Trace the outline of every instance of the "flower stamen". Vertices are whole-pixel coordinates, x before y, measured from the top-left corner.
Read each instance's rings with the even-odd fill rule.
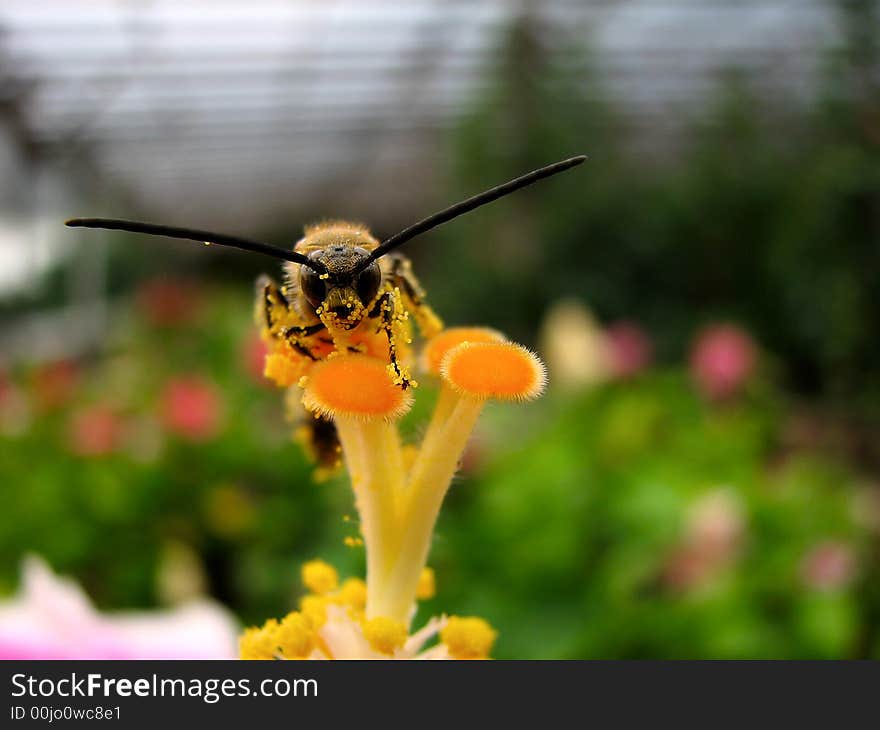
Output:
[[[523,400],[537,397],[542,392],[546,379],[544,366],[535,355],[520,345],[500,341],[478,342],[464,341],[448,350],[441,361],[440,370],[446,389],[448,417],[436,423],[436,433],[427,435],[411,471],[406,488],[403,508],[402,535],[397,552],[397,559],[386,587],[388,593],[387,614],[394,616],[406,615],[415,597],[421,572],[426,563],[432,535],[441,506],[476,422],[487,400],[492,397],[507,400]]]
[[[342,444],[361,521],[361,527],[367,554],[368,616],[387,615],[402,619],[407,616],[390,612],[381,600],[387,595],[382,586],[393,561],[399,539],[398,514],[404,487],[404,464],[399,435],[394,421],[408,410],[412,402],[412,396],[393,384],[382,360],[359,354],[332,357],[315,365],[306,380],[303,402],[306,407],[333,419]]]

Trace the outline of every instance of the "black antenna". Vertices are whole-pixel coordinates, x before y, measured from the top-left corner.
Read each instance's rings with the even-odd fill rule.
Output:
[[[320,274],[328,273],[326,267],[320,262],[312,260],[302,254],[268,244],[239,237],[199,230],[174,227],[156,224],[118,219],[92,218],[75,218],[65,222],[65,226],[117,230],[190,240],[230,247],[266,255],[274,258],[307,266]]]
[[[381,257],[415,237],[471,211],[545,178],[555,175],[581,164],[588,158],[583,154],[538,169],[505,183],[485,191],[449,207],[414,224],[385,240],[358,266],[357,271],[362,270]]]

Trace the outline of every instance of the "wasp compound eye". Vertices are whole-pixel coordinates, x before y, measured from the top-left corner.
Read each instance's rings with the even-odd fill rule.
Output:
[[[357,275],[355,283],[358,296],[361,302],[365,305],[369,304],[377,294],[381,284],[382,276],[378,265],[373,263]]]
[[[326,294],[326,288],[325,281],[317,272],[310,268],[303,266],[300,270],[300,285],[303,293],[311,305],[316,308],[320,306],[325,298]]]

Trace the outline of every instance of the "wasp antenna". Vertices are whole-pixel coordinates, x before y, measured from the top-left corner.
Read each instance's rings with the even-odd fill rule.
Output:
[[[579,165],[587,159],[584,154],[548,165],[485,191],[440,211],[410,226],[382,242],[361,265],[358,270],[362,270],[381,257],[415,237],[473,210],[541,180],[550,177]]]
[[[302,254],[261,242],[233,236],[195,229],[189,229],[150,223],[118,219],[94,218],[75,218],[66,221],[65,226],[116,230],[190,240],[230,247],[262,254],[274,258],[307,266],[321,274],[326,273],[326,267],[319,262],[313,261]]]

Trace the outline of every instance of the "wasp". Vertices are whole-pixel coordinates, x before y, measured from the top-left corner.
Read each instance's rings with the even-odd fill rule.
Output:
[[[214,244],[261,254],[283,261],[285,278],[281,285],[266,275],[257,281],[256,314],[271,347],[284,349],[301,360],[304,366],[338,352],[363,351],[387,357],[392,380],[403,389],[415,386],[405,361],[406,346],[411,340],[410,314],[425,339],[440,332],[443,323],[426,302],[425,293],[413,273],[410,261],[396,250],[406,242],[460,216],[522,188],[581,164],[587,157],[578,156],[545,166],[471,197],[425,218],[380,242],[365,226],[337,220],[306,227],[304,236],[290,249],[232,235],[151,223],[105,218],[77,218],[66,221],[66,226],[118,230]],[[332,422],[315,417],[304,433],[306,444],[321,465],[330,466],[338,460],[338,444]]]

